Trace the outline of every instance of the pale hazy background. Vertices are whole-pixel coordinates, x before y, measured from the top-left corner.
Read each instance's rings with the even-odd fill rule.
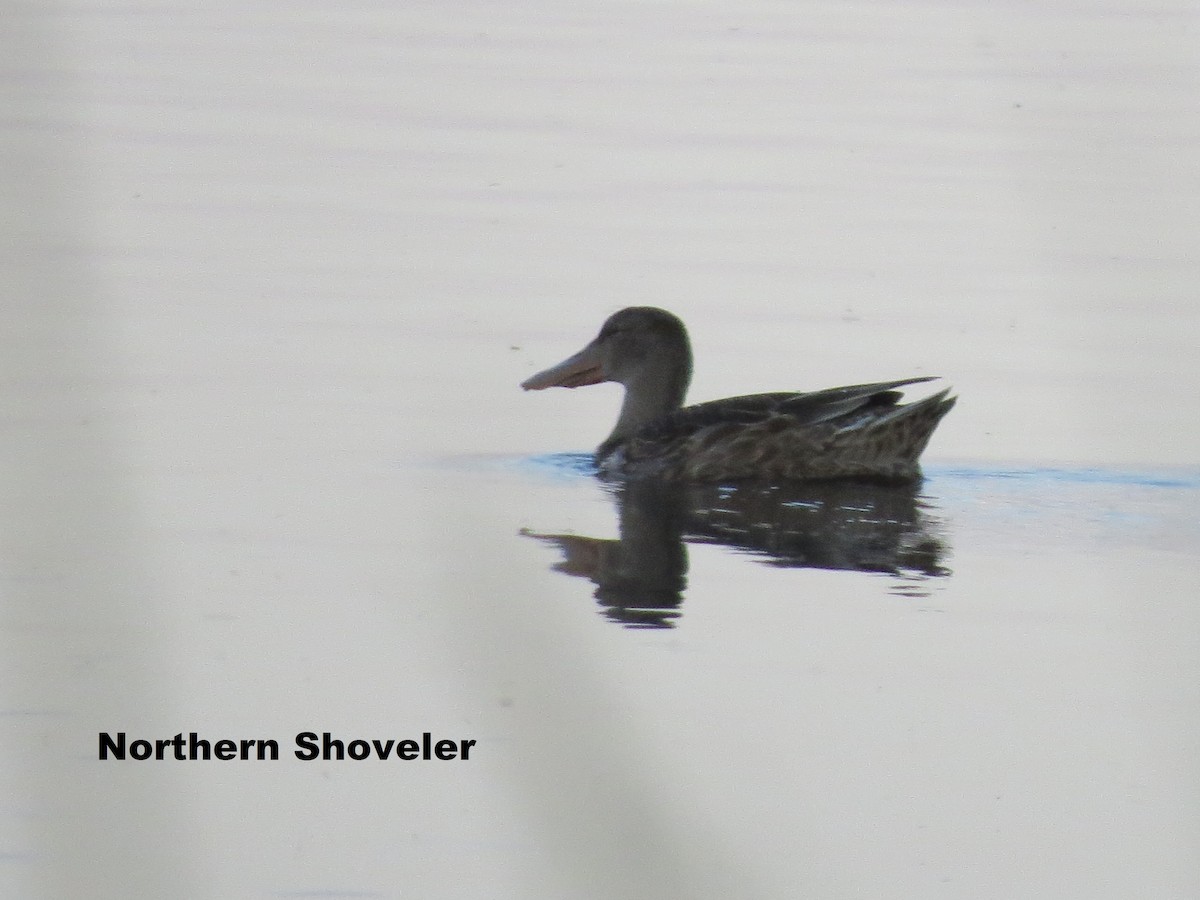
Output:
[[[1200,167],[1198,20],[1191,4],[654,2],[117,4],[8,4],[0,34],[0,385],[4,513],[0,545],[0,884],[8,897],[455,897],[1182,898],[1200,895],[1200,642],[1197,501]],[[556,558],[519,529],[613,534],[612,503],[592,482],[521,463],[528,455],[591,448],[609,428],[619,389],[522,395],[519,381],[581,346],[617,307],[662,304],[689,322],[698,361],[692,398],[930,374],[948,377],[963,399],[930,445],[928,496],[946,525],[954,572],[914,600],[861,573],[773,569],[715,547],[693,547],[683,619],[670,632],[626,632],[597,616],[587,583],[549,570]],[[382,739],[431,731],[480,741],[472,763],[97,763],[96,731],[289,739],[303,729]]]

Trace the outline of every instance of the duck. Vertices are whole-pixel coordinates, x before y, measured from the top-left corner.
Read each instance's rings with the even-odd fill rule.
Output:
[[[902,404],[903,388],[936,380],[933,375],[810,391],[787,391],[755,394],[684,405],[693,370],[692,351],[686,328],[679,316],[658,307],[638,306],[620,310],[607,318],[596,337],[579,352],[525,380],[520,387],[529,392],[555,387],[575,388],[607,382],[620,383],[626,392],[614,428],[593,454],[599,476],[613,480],[656,479],[678,483],[787,482],[845,479],[898,484],[921,480],[920,457],[940,421],[957,403],[948,388],[917,401]]]

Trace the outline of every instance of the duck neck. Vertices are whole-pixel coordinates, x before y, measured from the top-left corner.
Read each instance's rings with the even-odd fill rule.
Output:
[[[649,423],[682,407],[690,379],[690,364],[669,373],[645,371],[625,384],[625,395],[617,422],[612,432],[598,450],[598,455],[605,455]]]

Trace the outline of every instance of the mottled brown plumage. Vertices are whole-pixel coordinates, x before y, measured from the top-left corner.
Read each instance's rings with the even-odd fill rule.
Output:
[[[686,407],[682,405],[691,374],[691,350],[683,323],[670,312],[650,307],[632,307],[610,316],[595,340],[569,359],[526,380],[521,387],[531,391],[553,386],[576,387],[608,381],[623,383],[627,393],[615,428],[596,451],[596,462],[603,475],[621,478],[649,477],[690,482],[781,481],[848,478],[906,482],[920,477],[919,458],[937,424],[956,402],[946,390],[914,403],[900,405],[900,387],[934,380],[923,377],[806,392],[778,392],[723,399]]]

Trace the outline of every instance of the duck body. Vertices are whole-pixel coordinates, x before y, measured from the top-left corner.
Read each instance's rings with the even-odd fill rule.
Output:
[[[691,350],[684,325],[674,314],[652,307],[630,307],[608,318],[598,336],[579,353],[523,382],[526,391],[556,386],[577,387],[611,380],[625,385],[626,393],[617,425],[594,454],[600,475],[617,480],[646,478],[699,483],[747,481],[781,482],[838,479],[904,482],[920,479],[919,458],[937,425],[956,402],[947,389],[914,403],[902,404],[902,387],[935,380],[921,377],[805,392],[776,392],[728,398],[687,406],[682,405],[691,375]]]

